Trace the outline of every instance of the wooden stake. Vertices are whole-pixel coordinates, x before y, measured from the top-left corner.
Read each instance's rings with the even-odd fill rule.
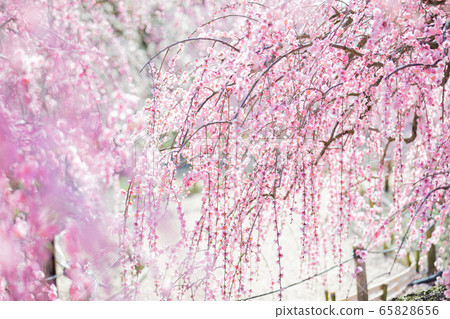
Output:
[[[406,257],[406,263],[409,268],[412,264],[410,253],[411,252],[407,252]]]
[[[432,245],[431,245],[430,249],[427,254],[427,255],[428,275],[432,275],[436,273],[437,270],[435,265],[436,259],[436,248],[434,244]],[[434,223],[433,226],[428,229],[426,233],[426,235],[427,239],[431,238],[433,232],[435,228],[435,227]]]
[[[383,292],[381,298],[382,301],[386,301],[387,299],[387,294],[388,290],[387,292],[388,285],[386,284],[382,284],[381,287]]]
[[[360,301],[368,301],[368,294],[367,279],[365,262],[362,262],[362,259],[358,256],[355,253],[356,250],[363,250],[363,248],[361,247],[354,247],[354,256],[355,266],[358,267],[358,266],[362,268],[362,271],[356,274],[357,290],[357,300]]]
[[[418,274],[420,271],[420,267],[419,263],[420,257],[420,252],[418,249],[416,252],[416,265],[415,269]]]

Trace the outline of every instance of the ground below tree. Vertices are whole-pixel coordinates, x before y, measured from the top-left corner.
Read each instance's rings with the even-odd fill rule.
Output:
[[[449,300],[445,298],[445,286],[441,285],[438,286],[433,286],[425,290],[419,292],[411,293],[401,297],[391,299],[393,300],[391,301],[442,301]]]

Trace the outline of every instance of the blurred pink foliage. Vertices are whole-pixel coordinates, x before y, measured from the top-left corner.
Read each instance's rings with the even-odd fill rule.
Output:
[[[96,25],[82,21],[80,12],[73,3],[64,1],[53,1],[51,6],[47,6],[46,1],[9,1],[1,3],[0,24],[0,200],[0,239],[2,248],[0,254],[0,300],[44,300],[57,298],[55,286],[49,286],[44,277],[44,266],[52,256],[50,242],[63,230],[73,282],[71,290],[87,286],[82,266],[91,263],[93,268],[102,266],[102,256],[114,248],[113,242],[108,234],[111,218],[108,214],[104,196],[105,189],[111,185],[113,176],[121,171],[123,159],[119,150],[113,143],[114,132],[120,123],[117,115],[111,115],[118,106],[124,110],[134,107],[129,100],[120,97],[123,93],[115,78],[128,75],[125,67],[115,75],[109,71],[105,48],[97,45],[95,36],[102,34]],[[88,294],[78,297],[87,298]]]

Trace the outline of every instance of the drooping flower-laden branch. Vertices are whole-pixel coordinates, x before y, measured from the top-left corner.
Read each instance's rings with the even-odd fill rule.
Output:
[[[141,214],[152,215],[175,203],[180,221],[180,235],[167,262],[153,272],[158,283],[164,276],[173,278],[165,287],[158,286],[156,292],[163,298],[239,299],[252,296],[251,286],[260,265],[261,247],[274,233],[278,275],[274,276],[273,285],[279,287],[281,299],[284,285],[283,246],[285,224],[294,221],[301,229],[299,257],[310,275],[320,272],[319,263],[327,253],[340,263],[339,272],[343,277],[343,244],[352,226],[360,234],[355,243],[370,249],[394,238],[399,255],[404,255],[406,246],[426,251],[444,235],[448,225],[449,137],[449,96],[445,87],[448,78],[447,27],[448,15],[442,6],[429,5],[416,1],[380,1],[326,1],[311,7],[307,1],[241,2],[220,9],[215,14],[228,17],[203,25],[195,37],[217,39],[197,45],[198,58],[185,65],[176,62],[195,40],[177,45],[178,53],[167,55],[164,65],[149,64],[154,80],[152,95],[146,106],[150,150],[143,155],[137,170],[140,178],[131,185],[132,192],[140,192],[132,208]],[[188,189],[196,183],[203,184],[201,196],[202,205],[194,226],[188,228],[181,202]],[[157,235],[148,235],[152,252],[161,256],[165,248],[158,244]],[[177,168],[188,165],[189,170],[180,184],[176,183]],[[232,19],[234,15],[249,17],[227,24],[216,23]],[[392,204],[386,207],[382,198],[387,194],[392,195]],[[425,232],[433,223],[436,228],[428,240]],[[438,259],[437,268],[446,268],[445,261]],[[141,232],[153,233],[154,224]]]

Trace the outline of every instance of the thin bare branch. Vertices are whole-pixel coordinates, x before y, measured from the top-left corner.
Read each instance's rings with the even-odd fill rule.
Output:
[[[450,185],[445,185],[436,188],[430,191],[424,198],[421,202],[419,206],[416,210],[414,214],[411,218],[411,220],[405,233],[402,238],[402,240],[400,245],[395,256],[393,263],[389,272],[390,274],[397,260],[399,253],[403,246],[406,240],[407,234],[409,233],[411,226],[423,205],[431,195],[435,192],[439,190],[443,190],[448,191],[446,190],[450,189]]]
[[[421,63],[413,63],[401,66],[402,67],[399,67],[393,71],[388,75],[387,75],[385,79],[387,80],[394,74],[402,70],[410,67],[421,66],[428,68],[429,67],[436,67],[437,65],[441,60],[442,59],[438,59],[437,61],[430,65],[425,64]]]
[[[185,39],[174,43],[161,50],[155,55],[149,59],[141,69],[140,72],[142,72],[145,68],[147,66],[158,56],[165,51],[168,50],[173,47],[180,44],[193,41],[209,41],[218,42],[223,44],[238,52],[240,52],[240,50],[234,46],[230,44],[225,41],[219,39],[202,37],[200,38],[195,38]]]
[[[242,102],[239,108],[242,109],[245,105],[252,92],[258,83],[261,79],[263,77],[279,62],[291,54],[298,51],[306,48],[312,46],[312,42],[309,43],[304,45],[300,45],[300,46],[294,49],[289,51],[275,59],[261,74],[258,78],[253,84],[249,91]],[[239,113],[239,109],[233,118],[234,119],[236,119]]]
[[[345,130],[339,133],[335,136],[334,137],[334,133],[335,129],[334,129],[328,141],[324,142],[324,146],[319,154],[318,158],[316,160],[315,165],[317,165],[319,161],[326,151],[330,145],[331,144],[338,139],[344,136],[345,135],[352,135],[354,134],[354,130],[352,129]]]

